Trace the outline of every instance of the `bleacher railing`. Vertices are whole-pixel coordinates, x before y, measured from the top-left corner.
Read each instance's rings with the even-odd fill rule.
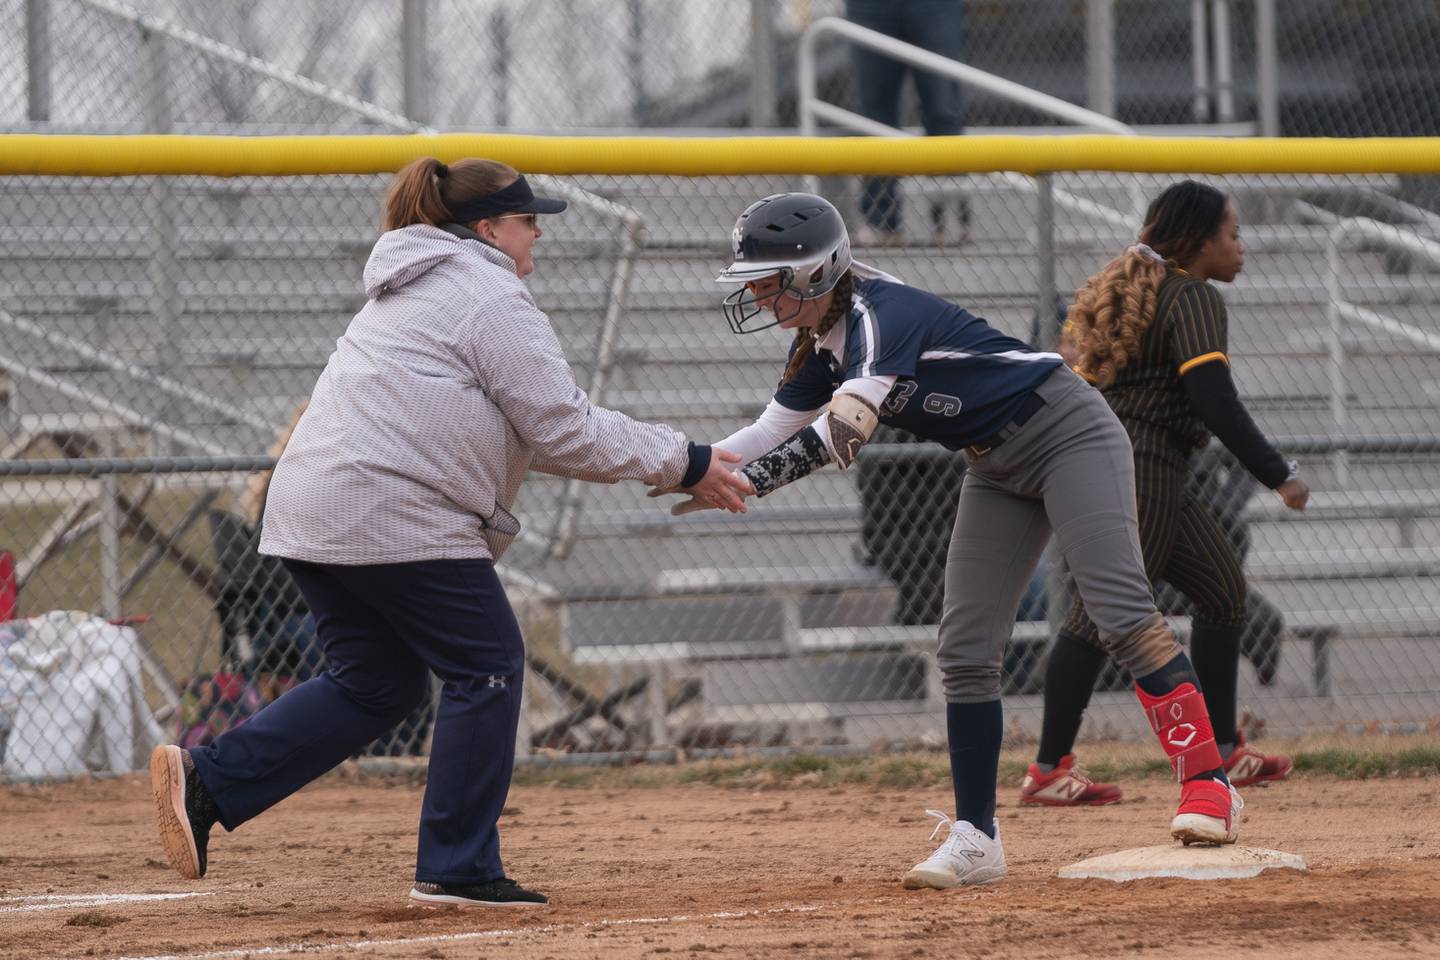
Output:
[[[0,634],[0,739],[43,738],[66,672],[38,670],[37,637],[62,661],[96,652],[75,639],[33,632],[76,628],[58,609],[126,622],[147,662],[132,691],[166,736],[194,736],[322,666],[302,603],[254,551],[254,520],[278,437],[361,300],[357,243],[372,227],[389,173],[417,154],[493,156],[628,210],[648,239],[613,270],[617,219],[594,207],[567,211],[541,239],[531,288],[565,343],[580,382],[615,407],[713,442],[757,414],[772,390],[787,346],[782,334],[733,339],[719,318],[713,275],[726,260],[730,223],[750,200],[813,176],[853,222],[860,174],[902,175],[905,225],[895,245],[860,247],[860,258],[982,314],[1003,331],[1031,339],[1055,319],[1036,304],[1045,285],[1063,298],[1133,238],[1134,229],[1103,224],[1056,204],[1055,243],[1045,250],[1035,195],[1005,178],[1050,176],[1087,202],[1121,207],[1183,175],[1212,178],[1232,196],[1253,245],[1243,276],[1226,289],[1234,375],[1261,427],[1301,461],[1316,491],[1311,511],[1292,517],[1214,451],[1196,465],[1224,491],[1213,503],[1244,542],[1252,587],[1273,615],[1242,663],[1242,700],[1273,731],[1426,729],[1440,713],[1440,440],[1435,431],[1440,394],[1440,275],[1429,270],[1432,243],[1404,234],[1415,213],[1395,208],[1400,224],[1340,228],[1313,217],[1358,184],[1385,192],[1400,174],[1440,174],[1440,150],[1433,141],[1175,141],[1140,137],[621,139],[381,136],[246,140],[187,138],[0,138],[0,188],[13,215],[0,242],[0,548],[16,555],[17,619]],[[501,565],[531,648],[522,753],[829,744],[854,749],[944,742],[933,660],[936,581],[964,462],[940,448],[885,434],[845,476],[829,471],[755,504],[745,517],[670,517],[635,484],[585,487],[582,513],[562,480],[532,476],[514,509],[527,529],[561,534],[518,544]],[[1016,740],[1036,730],[1047,595],[1040,583],[1007,659],[1007,715]],[[156,315],[144,196],[163,180],[187,240],[174,246],[174,316]],[[1145,740],[1132,700],[1113,676],[1096,697],[1084,736]],[[921,228],[926,207],[959,192],[972,201],[971,235],[937,241]],[[93,757],[58,757],[35,773],[46,740],[28,741],[12,778],[96,769]],[[1347,349],[1337,421],[1332,349],[1337,327],[1365,329],[1365,351]],[[428,726],[422,715],[373,753],[422,751]],[[99,212],[104,236],[74,228]]]
[[[1361,218],[1347,218],[1337,222],[1327,235],[1326,258],[1328,268],[1326,287],[1330,300],[1327,312],[1330,319],[1330,402],[1334,432],[1339,436],[1347,431],[1346,384],[1347,334],[1344,324],[1348,322],[1359,323],[1378,333],[1409,342],[1416,350],[1440,355],[1440,331],[1423,329],[1418,326],[1399,321],[1380,312],[1352,302],[1344,296],[1345,267],[1341,258],[1342,251],[1364,241],[1371,241],[1391,250],[1397,250],[1419,257],[1431,265],[1440,266],[1440,244],[1397,226]],[[1344,487],[1348,481],[1346,451],[1336,450],[1334,462],[1337,483]]]

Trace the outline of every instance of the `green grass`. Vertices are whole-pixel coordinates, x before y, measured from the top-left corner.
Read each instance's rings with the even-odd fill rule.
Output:
[[[879,788],[904,789],[946,788],[949,784],[948,756],[940,752],[925,753],[881,754],[836,757],[802,753],[773,757],[758,757],[609,766],[578,766],[518,767],[515,776],[516,785],[573,788],[655,788],[691,784],[726,788],[771,789],[860,785]],[[1326,742],[1267,743],[1272,749],[1290,751],[1295,763],[1295,775],[1351,779],[1440,776],[1440,749],[1431,737],[1357,739],[1353,745],[1332,745]],[[1085,769],[1096,780],[1131,780],[1170,777],[1169,764],[1135,744],[1113,745],[1086,745],[1085,752],[1096,757]],[[1029,761],[1028,751],[1010,750],[1001,758],[1000,783],[1007,786],[1017,786]]]
[[[1329,748],[1298,754],[1294,757],[1296,773],[1325,775],[1343,779],[1365,779],[1404,776],[1432,776],[1440,773],[1440,747],[1426,746],[1416,746],[1393,752],[1336,748]]]

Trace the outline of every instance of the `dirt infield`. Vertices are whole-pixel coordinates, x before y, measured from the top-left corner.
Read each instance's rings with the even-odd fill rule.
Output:
[[[1082,856],[1164,841],[1175,786],[1158,778],[1126,783],[1131,795],[1119,806],[1077,811],[1019,808],[1006,790],[1000,817],[1011,873],[1000,885],[960,891],[903,891],[899,876],[929,849],[927,807],[948,805],[942,790],[796,786],[759,790],[695,785],[623,790],[539,786],[514,789],[502,826],[508,870],[551,894],[555,904],[543,911],[428,912],[406,908],[421,793],[417,786],[325,779],[233,834],[219,834],[212,843],[210,877],[190,884],[173,874],[158,848],[145,783],[135,779],[0,789],[0,957],[261,957],[321,949],[333,955],[398,958],[745,957],[1189,957],[1346,958],[1440,955],[1440,821],[1436,778],[1354,781],[1308,778],[1250,791],[1243,843],[1301,853],[1312,865],[1308,876],[1284,871],[1244,881],[1063,881],[1055,871]]]

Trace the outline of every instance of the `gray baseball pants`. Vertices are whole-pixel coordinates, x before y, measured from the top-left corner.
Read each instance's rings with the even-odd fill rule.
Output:
[[[1045,405],[1021,426],[1002,429],[1003,444],[984,454],[966,453],[968,467],[947,557],[943,611],[937,657],[948,702],[983,702],[1000,699],[1003,656],[1023,592],[1052,533],[1072,572],[1080,597],[1098,628],[1103,646],[1135,677],[1158,670],[1182,651],[1156,607],[1140,549],[1132,451],[1127,433],[1100,393],[1064,366],[1036,388]]]

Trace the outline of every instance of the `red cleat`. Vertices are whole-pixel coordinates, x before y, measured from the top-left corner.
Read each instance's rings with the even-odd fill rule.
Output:
[[[1291,758],[1283,754],[1267,755],[1253,749],[1246,743],[1243,733],[1238,733],[1236,745],[1224,764],[1226,775],[1234,786],[1249,786],[1257,783],[1281,780],[1288,776],[1293,766]]]
[[[1172,836],[1187,846],[1193,843],[1232,844],[1238,839],[1239,813],[1243,805],[1240,795],[1233,787],[1212,779],[1196,779],[1182,783],[1181,802],[1172,823]]]
[[[1054,770],[1048,773],[1041,772],[1036,764],[1031,763],[1022,784],[1020,802],[1024,804],[1058,806],[1106,805],[1118,802],[1123,797],[1120,788],[1112,784],[1094,782],[1074,767],[1075,757],[1073,753],[1063,756]]]

